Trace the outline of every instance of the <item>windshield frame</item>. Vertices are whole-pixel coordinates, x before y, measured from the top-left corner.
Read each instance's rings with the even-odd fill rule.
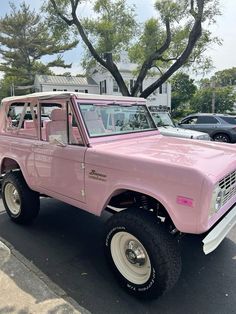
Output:
[[[158,130],[154,120],[145,103],[140,103],[134,102],[136,103],[129,102],[129,103],[121,101],[117,102],[117,101],[112,102],[102,101],[99,102],[91,100],[90,102],[82,100],[77,99],[76,104],[81,116],[84,125],[87,133],[90,140],[103,139],[104,139],[108,137],[120,137],[124,135],[132,135],[131,137],[136,134],[145,134],[149,135],[151,132],[153,135],[153,131],[157,132]],[[107,107],[116,106],[128,108],[130,107],[131,108],[135,106],[144,108],[144,112],[146,116],[147,121],[149,121],[149,123],[153,124],[152,128],[145,129],[129,130],[120,132],[99,134],[97,135],[91,135],[84,117],[83,112],[81,106]]]

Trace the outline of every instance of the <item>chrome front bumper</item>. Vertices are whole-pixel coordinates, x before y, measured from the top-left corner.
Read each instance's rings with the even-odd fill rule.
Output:
[[[236,224],[236,204],[230,211],[208,234],[203,240],[203,250],[205,254],[209,254],[210,253],[218,247],[218,246],[223,240],[229,232]]]

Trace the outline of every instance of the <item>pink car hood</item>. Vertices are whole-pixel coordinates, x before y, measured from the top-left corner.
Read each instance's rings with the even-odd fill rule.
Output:
[[[156,136],[151,136],[132,139],[127,139],[104,143],[96,144],[92,147],[97,151],[100,151],[105,154],[116,156],[124,156],[128,159],[132,158],[142,160],[144,161],[144,167],[146,162],[156,162],[167,165],[168,164],[184,167],[194,168],[208,176],[218,180],[220,179],[232,171],[236,170],[236,148],[231,144],[220,143],[212,142],[165,137],[160,135],[154,135]]]

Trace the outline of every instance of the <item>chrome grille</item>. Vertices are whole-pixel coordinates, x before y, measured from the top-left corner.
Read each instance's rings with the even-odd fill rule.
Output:
[[[234,171],[219,181],[219,186],[221,189],[223,193],[223,195],[221,205],[222,206],[228,202],[236,193],[236,171]]]

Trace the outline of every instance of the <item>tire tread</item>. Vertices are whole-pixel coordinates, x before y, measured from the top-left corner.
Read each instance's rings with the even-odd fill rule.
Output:
[[[8,214],[13,221],[20,224],[27,224],[31,222],[35,219],[38,214],[40,206],[39,195],[40,194],[30,189],[27,184],[21,172],[20,171],[16,171],[14,172],[10,172],[6,174],[3,178],[2,183],[2,197],[4,205]],[[22,207],[21,212],[19,216],[16,216],[12,215],[8,208],[7,204],[5,200],[4,191],[4,189],[5,185],[9,182],[15,185],[19,192],[21,199],[21,205]]]
[[[107,223],[106,230],[106,234],[116,226],[120,225],[128,224],[131,231],[142,230],[142,235],[147,238],[152,247],[154,252],[160,251],[160,245],[162,248],[161,252],[163,256],[158,256],[158,263],[160,267],[161,276],[167,277],[164,284],[158,291],[149,291],[148,295],[140,295],[143,297],[154,298],[163,294],[170,290],[174,286],[178,280],[181,270],[181,259],[179,250],[178,245],[172,237],[167,231],[165,227],[160,224],[155,217],[148,212],[138,209],[130,209],[114,215]],[[136,236],[138,234],[133,234]]]

